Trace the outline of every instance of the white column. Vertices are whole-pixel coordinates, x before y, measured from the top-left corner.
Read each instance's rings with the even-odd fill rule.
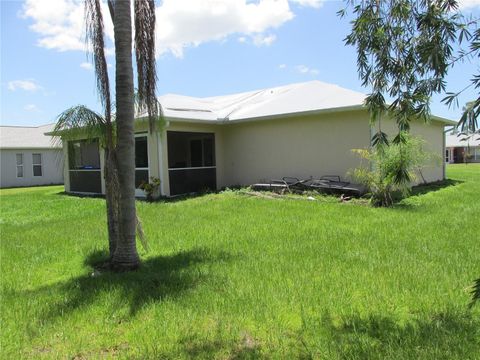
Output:
[[[63,147],[64,163],[64,188],[65,192],[70,192],[70,179],[69,162],[68,141],[64,140],[62,141]]]
[[[104,175],[105,157],[105,152],[103,148],[99,145],[100,166],[101,174],[101,190],[102,194],[106,194],[105,180]]]

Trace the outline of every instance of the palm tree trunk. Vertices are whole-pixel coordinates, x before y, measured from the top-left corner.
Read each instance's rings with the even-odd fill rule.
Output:
[[[119,187],[118,174],[116,162],[115,150],[108,147],[105,150],[105,164],[104,168],[105,172],[105,187],[108,231],[109,247],[109,260],[112,261],[118,241],[119,227],[119,195],[118,197]]]
[[[117,0],[114,4],[115,8],[114,25],[116,69],[117,149],[117,158],[120,196],[119,207],[119,234],[118,241],[112,261],[112,268],[119,270],[129,270],[137,268],[140,262],[135,243],[136,229],[135,190],[134,117],[134,93],[132,59],[132,28],[130,0]]]

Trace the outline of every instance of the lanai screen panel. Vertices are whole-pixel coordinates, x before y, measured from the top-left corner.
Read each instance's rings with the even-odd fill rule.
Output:
[[[175,195],[216,189],[216,174],[215,151],[215,137],[213,133],[168,131],[167,134],[170,195]]]
[[[69,168],[70,184],[70,192],[91,193],[102,193],[101,182],[100,158],[98,141],[93,141],[81,140],[79,141],[70,141],[68,144]]]

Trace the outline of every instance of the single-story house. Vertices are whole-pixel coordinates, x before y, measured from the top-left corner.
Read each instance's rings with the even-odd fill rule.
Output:
[[[1,163],[0,182],[0,188],[34,186],[40,185],[63,184],[63,155],[61,142],[55,143],[50,136],[46,136],[45,133],[53,130],[54,124],[49,124],[36,127],[18,126],[0,126],[0,159]]]
[[[474,134],[469,136],[463,135],[457,130],[451,129],[446,132],[446,138],[445,161],[447,163],[461,163],[465,162],[465,156],[467,156],[467,162],[480,163],[480,134]]]
[[[167,196],[237,185],[246,185],[287,176],[303,178],[337,175],[346,178],[351,170],[359,165],[359,159],[351,150],[370,147],[372,134],[376,131],[369,121],[369,115],[364,105],[365,94],[318,81],[311,81],[232,95],[203,98],[169,94],[159,98],[164,114],[164,123],[153,133],[149,133],[147,122],[141,116],[136,122],[136,186],[152,177],[160,179],[161,194]],[[103,176],[103,151],[97,143],[79,139],[75,141],[64,142],[65,165],[65,188],[67,192],[92,193],[104,193],[105,187]],[[444,136],[444,126],[456,124],[449,120],[433,116],[430,124],[412,120],[412,133],[422,136],[428,144],[429,149],[441,159],[445,151]],[[445,163],[438,161],[423,171],[424,178],[430,182],[445,179]],[[396,126],[392,120],[384,120],[381,129],[392,134],[396,133]]]

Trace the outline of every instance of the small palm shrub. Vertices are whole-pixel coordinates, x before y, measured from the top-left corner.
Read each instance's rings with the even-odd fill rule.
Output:
[[[150,177],[150,182],[142,182],[139,187],[142,190],[146,193],[146,197],[148,201],[152,201],[158,196],[158,192],[160,185],[160,179],[159,179],[155,177]]]
[[[424,141],[420,138],[412,136],[410,134],[403,132],[398,137],[401,141],[390,143],[380,143],[367,149],[357,149],[351,150],[361,158],[361,165],[350,173],[356,180],[368,187],[371,198],[371,203],[375,206],[387,207],[392,205],[394,201],[394,194],[398,194],[402,197],[406,197],[410,193],[412,184],[416,181],[419,176],[423,179],[422,168],[436,162],[435,155],[425,150]]]

